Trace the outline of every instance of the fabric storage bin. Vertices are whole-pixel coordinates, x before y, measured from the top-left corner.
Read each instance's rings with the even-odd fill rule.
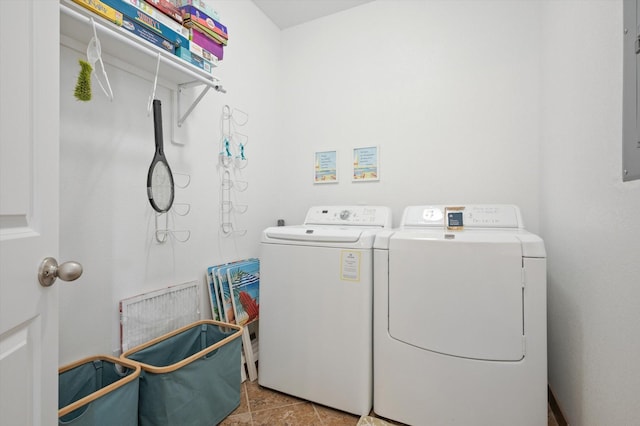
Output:
[[[141,372],[141,367],[135,363],[105,355],[99,355],[86,358],[63,367],[59,368],[59,409],[58,413],[59,425],[90,426],[136,426],[138,422],[138,403],[139,379]]]
[[[139,363],[142,369],[138,406],[140,426],[156,426],[195,425],[211,426],[220,422],[240,404],[241,364],[241,337],[243,328],[241,326],[209,320],[203,320],[191,324],[135,347],[122,354],[120,358]]]

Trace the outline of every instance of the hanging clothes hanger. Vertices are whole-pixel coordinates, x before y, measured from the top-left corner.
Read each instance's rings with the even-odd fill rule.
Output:
[[[96,24],[93,17],[90,18],[94,34],[87,47],[87,59],[93,70],[92,72],[96,80],[109,101],[113,101],[114,97],[112,88],[111,87],[101,55],[101,45],[97,35]],[[102,74],[106,85],[106,89],[105,87],[96,73],[96,64],[99,63],[101,68]]]

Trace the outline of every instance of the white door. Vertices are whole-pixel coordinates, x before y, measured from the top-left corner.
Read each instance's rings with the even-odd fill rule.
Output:
[[[58,255],[59,89],[59,7],[56,0],[0,0],[0,425],[57,425],[58,312],[57,289],[60,281],[47,288],[40,285],[37,275],[40,264],[45,257]]]

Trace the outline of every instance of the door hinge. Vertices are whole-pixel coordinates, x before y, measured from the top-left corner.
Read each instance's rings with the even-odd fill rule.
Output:
[[[524,268],[522,268],[521,271],[521,285],[523,289],[525,288],[526,278],[526,273]]]

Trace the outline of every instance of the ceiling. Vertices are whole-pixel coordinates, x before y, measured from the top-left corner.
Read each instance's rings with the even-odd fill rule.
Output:
[[[284,29],[342,11],[371,1],[373,0],[253,0],[259,9],[277,25],[280,29]]]

